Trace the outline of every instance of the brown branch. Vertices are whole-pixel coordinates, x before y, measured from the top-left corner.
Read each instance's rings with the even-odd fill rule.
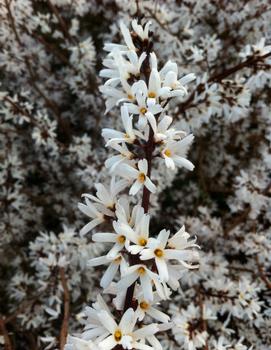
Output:
[[[57,104],[53,101],[49,99],[37,85],[35,81],[37,80],[37,78],[36,74],[33,70],[30,61],[28,57],[24,56],[24,60],[25,64],[30,76],[29,83],[44,100],[46,104],[52,111],[55,115],[58,121],[61,122],[62,120]],[[11,28],[15,36],[17,42],[21,49],[24,49],[24,46],[17,31],[15,23],[10,7],[10,3],[6,0],[5,1],[5,5],[8,13],[8,17]]]
[[[40,36],[33,32],[33,33],[30,34],[37,39],[45,48],[45,50],[54,55],[62,62],[67,65],[71,66],[69,61],[68,58],[63,55],[54,45],[49,43],[41,36]]]
[[[11,105],[12,105],[13,108],[18,112],[24,115],[30,119],[31,120],[32,120],[32,116],[31,115],[27,109],[24,109],[19,105],[15,102],[11,100],[8,96],[5,96],[3,99]]]
[[[47,2],[50,8],[58,20],[61,29],[63,33],[66,38],[67,39],[76,44],[75,40],[71,37],[70,33],[69,33],[67,25],[62,17],[59,12],[56,6],[49,0],[47,0]]]
[[[61,283],[62,285],[64,296],[64,313],[63,318],[60,335],[60,350],[64,350],[64,346],[65,346],[68,333],[68,328],[70,309],[70,295],[69,291],[65,274],[65,270],[62,266],[59,270]]]
[[[13,348],[12,343],[7,330],[6,328],[5,321],[3,318],[0,318],[0,329],[2,334],[4,338],[4,349],[7,350],[13,350]]]
[[[208,82],[219,82],[226,78],[230,75],[244,68],[254,64],[258,62],[263,60],[268,57],[271,56],[271,52],[268,53],[262,56],[253,56],[249,57],[246,61],[240,63],[235,66],[225,70],[226,71],[220,72],[222,73],[215,74],[208,79]]]
[[[256,262],[258,269],[261,280],[263,281],[268,289],[271,289],[271,282],[268,278],[265,273],[262,265],[260,264],[258,254],[256,257]]]
[[[251,210],[251,208],[249,205],[240,215],[234,218],[232,222],[224,231],[224,236],[227,237],[229,233],[246,219],[249,214]]]
[[[22,303],[14,313],[6,317],[5,317],[4,321],[5,323],[9,323],[11,322],[21,314],[22,314],[22,312],[34,303],[40,298],[40,295],[35,298],[31,300],[29,300],[22,302]]]
[[[204,320],[204,307],[203,298],[203,294],[200,292],[198,296],[199,296],[199,304],[200,312],[201,326],[203,331],[207,332],[207,323],[205,318]],[[205,342],[204,350],[209,350],[208,341],[208,339],[206,339],[206,344]]]
[[[240,215],[234,218],[232,222],[224,231],[224,235],[226,236],[236,227],[240,224],[245,221],[245,220],[248,216],[251,210],[251,208],[249,205]],[[271,187],[271,181],[261,193],[263,195],[268,195],[270,191]]]
[[[223,72],[214,74],[209,78],[207,82],[209,83],[216,82],[220,82],[229,76],[246,67],[248,67],[255,64],[260,61],[261,61],[270,56],[271,56],[271,52],[268,53],[262,56],[253,56],[249,57],[246,61],[240,63],[235,66],[225,70]],[[179,112],[182,113],[187,109],[191,107],[193,101],[196,94],[202,92],[206,89],[204,84],[199,84],[191,94],[187,100],[179,105]]]

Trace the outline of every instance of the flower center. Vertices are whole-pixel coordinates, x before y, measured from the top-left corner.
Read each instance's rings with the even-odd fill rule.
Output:
[[[126,239],[127,238],[123,235],[119,235],[117,238],[118,243],[122,244],[125,243]]]
[[[144,107],[143,106],[140,110],[140,114],[144,114],[143,115],[147,112],[147,109]]]
[[[171,157],[171,153],[172,154],[170,150],[168,149],[167,148],[164,152],[164,153],[167,157]]]
[[[145,181],[146,176],[145,175],[144,173],[139,173],[138,177],[138,181],[141,183],[144,183]]]
[[[142,267],[137,268],[139,269],[137,270],[140,275],[146,274],[145,273],[145,268],[141,266]]]
[[[149,92],[148,95],[149,98],[155,98],[156,97],[156,93],[154,92]]]
[[[148,241],[144,238],[140,238],[138,241],[139,245],[142,246],[146,246],[147,242]]]
[[[115,341],[118,342],[120,341],[122,337],[122,333],[121,330],[116,330],[114,334]]]
[[[149,307],[149,305],[146,301],[142,300],[144,301],[140,302],[140,308],[144,310],[147,310]]]
[[[116,263],[120,263],[122,259],[122,257],[120,256],[114,259],[115,264]]]
[[[128,99],[133,100],[134,99],[133,95],[129,94],[127,95]]]
[[[159,257],[159,258],[163,256],[164,254],[163,250],[162,250],[158,248],[154,250],[154,254],[158,257]]]

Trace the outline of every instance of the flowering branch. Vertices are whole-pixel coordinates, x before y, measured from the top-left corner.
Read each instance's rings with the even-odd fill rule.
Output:
[[[91,312],[100,320],[93,330],[97,328],[97,332],[103,334],[102,339],[95,336],[91,337],[92,343],[87,343],[102,350],[111,349],[151,349],[151,345],[158,349],[163,349],[155,335],[159,331],[170,329],[169,316],[155,308],[156,301],[170,299],[171,290],[177,290],[183,268],[195,268],[191,263],[198,256],[191,248],[196,247],[195,240],[189,240],[190,236],[183,227],[169,239],[170,232],[164,229],[157,236],[149,234],[149,218],[150,194],[158,190],[151,178],[154,154],[163,161],[161,165],[173,170],[177,167],[184,167],[191,171],[195,166],[185,157],[193,140],[193,136],[171,128],[172,118],[166,115],[166,107],[170,99],[177,96],[182,97],[187,95],[186,85],[195,79],[194,74],[189,74],[179,79],[177,65],[169,60],[159,71],[157,58],[152,49],[152,34],[149,30],[150,22],[143,25],[134,20],[131,33],[122,22],[120,26],[126,45],[106,44],[105,48],[109,53],[104,62],[106,68],[101,71],[101,76],[109,79],[100,89],[106,98],[107,111],[122,102],[121,115],[124,132],[112,129],[104,128],[102,134],[108,146],[119,153],[106,160],[105,165],[113,176],[109,189],[100,183],[96,185],[97,195],[84,194],[86,204],[79,203],[79,208],[92,219],[80,232],[84,235],[109,218],[111,219],[114,233],[95,233],[92,237],[93,241],[114,244],[107,254],[89,261],[89,266],[109,265],[100,283],[104,290],[116,295],[114,306],[123,313],[120,322],[116,323],[109,309],[100,296]],[[141,202],[130,211],[130,201],[123,195],[119,199],[120,193],[129,186],[129,195],[136,196],[142,188],[143,193]],[[145,313],[161,323],[153,323],[134,330],[135,326],[145,321]],[[118,270],[120,270],[120,280],[116,283],[112,282]],[[78,338],[70,338],[71,342],[79,342]],[[150,345],[141,345],[147,341]],[[117,181],[117,177],[124,178]],[[138,116],[136,122],[134,116]]]

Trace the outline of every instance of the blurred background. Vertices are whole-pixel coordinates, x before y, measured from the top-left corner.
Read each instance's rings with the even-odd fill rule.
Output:
[[[0,0],[0,284],[0,347],[6,350],[58,349],[65,301],[69,303],[69,333],[79,332],[83,325],[82,309],[94,301],[99,289],[101,270],[86,268],[87,260],[103,251],[103,246],[92,243],[90,236],[80,237],[78,231],[87,222],[77,208],[82,193],[94,193],[94,183],[109,183],[110,179],[103,164],[109,153],[100,134],[103,127],[121,128],[119,107],[105,115],[105,104],[99,89],[103,82],[99,75],[105,55],[103,48],[105,42],[122,42],[118,21],[122,19],[128,26],[132,18],[139,18],[144,23],[151,19],[155,51],[161,66],[169,59],[177,63],[180,76],[193,72],[197,77],[184,100],[177,98],[168,106],[168,114],[173,116],[178,128],[194,134],[195,140],[189,158],[195,165],[195,171],[166,172],[157,165],[153,180],[160,184],[159,195],[151,198],[152,231],[157,233],[162,228],[175,230],[185,223],[187,231],[197,235],[201,251],[200,268],[183,277],[182,288],[167,307],[179,326],[174,333],[160,335],[165,349],[226,349],[247,350],[253,345],[256,350],[270,350],[271,311],[270,306],[271,272],[270,255],[270,191],[271,91],[270,86],[271,70],[271,7],[268,0],[235,1],[191,0],[184,1],[66,0]],[[65,287],[68,291],[68,301],[64,297]]]

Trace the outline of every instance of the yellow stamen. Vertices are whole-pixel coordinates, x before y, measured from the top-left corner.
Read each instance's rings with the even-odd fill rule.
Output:
[[[122,337],[122,333],[121,330],[116,330],[114,334],[115,341],[118,342],[120,341]]]
[[[143,115],[147,112],[147,109],[144,107],[143,106],[140,110],[140,114],[144,114]]]
[[[119,257],[115,258],[114,261],[116,263],[120,263],[122,259],[120,255]]]
[[[138,241],[139,245],[142,246],[146,246],[147,242],[148,241],[144,238],[140,238]]]
[[[133,95],[129,94],[127,95],[128,99],[133,100],[134,99]]]
[[[155,98],[156,97],[156,93],[154,92],[149,92],[148,95],[149,98]]]
[[[143,173],[139,173],[138,177],[138,181],[141,183],[144,183],[146,178],[145,174]]]
[[[158,248],[156,249],[155,249],[154,253],[158,258],[159,256],[159,258],[163,256],[164,254],[163,250],[162,250]]]
[[[117,239],[118,243],[122,244],[125,243],[126,239],[127,238],[123,235],[121,235],[117,237]]]
[[[140,302],[140,308],[144,310],[147,310],[149,308],[149,304],[145,301],[141,301],[143,302]]]
[[[167,157],[171,157],[171,153],[172,154],[170,150],[168,149],[167,148],[164,152],[164,153]]]
[[[146,274],[145,273],[145,268],[141,266],[141,268],[140,266],[137,270],[140,275]]]

